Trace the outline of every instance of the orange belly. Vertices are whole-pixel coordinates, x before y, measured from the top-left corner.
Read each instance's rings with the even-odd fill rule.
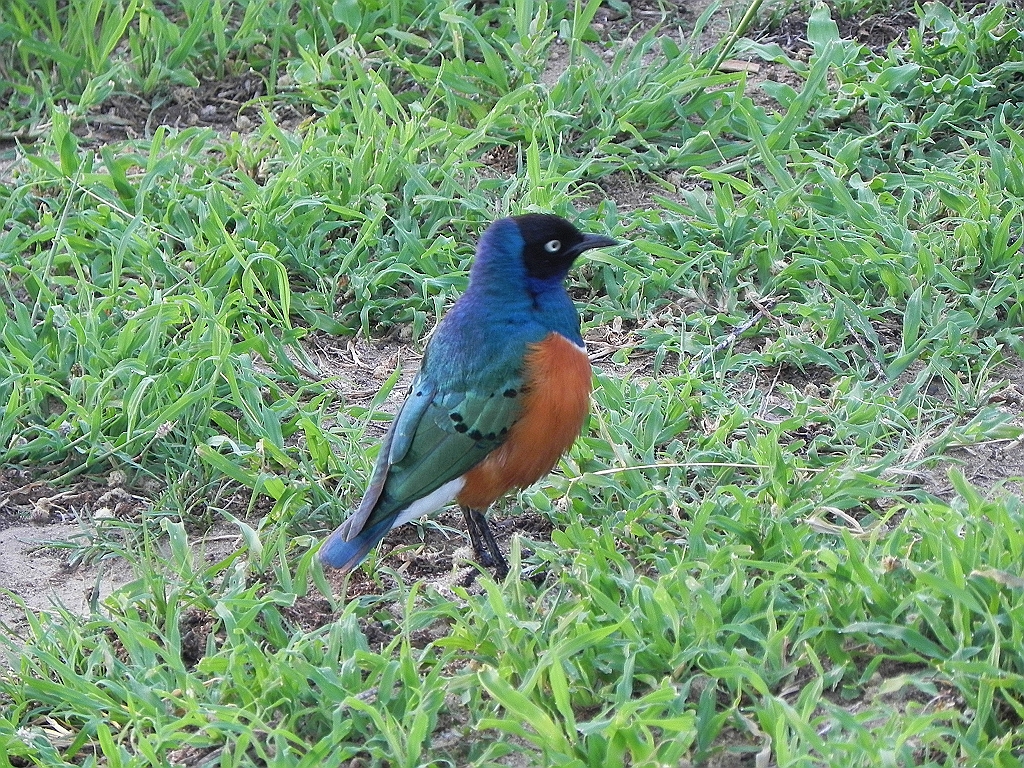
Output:
[[[511,428],[507,440],[465,475],[465,485],[456,497],[459,504],[475,509],[484,509],[509,490],[529,486],[548,473],[580,433],[589,409],[591,386],[591,366],[585,352],[560,334],[552,332],[543,340],[529,347],[525,360],[525,391],[521,417]]]

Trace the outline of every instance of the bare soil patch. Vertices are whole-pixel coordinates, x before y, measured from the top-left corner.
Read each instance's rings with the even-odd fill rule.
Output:
[[[223,134],[235,132],[246,134],[256,130],[262,122],[262,108],[271,108],[278,126],[289,129],[307,115],[300,107],[278,101],[272,104],[262,104],[266,95],[266,82],[262,74],[250,71],[244,74],[202,82],[197,87],[177,86],[146,97],[136,94],[120,94],[112,97],[92,113],[76,130],[79,136],[90,144],[98,145],[149,137],[161,126],[177,131],[192,127],[207,127]]]
[[[0,629],[14,637],[24,637],[28,629],[28,623],[19,600],[34,613],[53,610],[59,605],[77,614],[88,615],[91,604],[132,580],[132,566],[120,558],[93,565],[76,567],[70,566],[59,550],[52,547],[53,542],[69,542],[86,534],[80,525],[74,522],[33,525],[4,519],[5,528],[0,531],[0,550],[3,554],[4,567],[0,573]]]
[[[15,638],[23,638],[29,626],[21,603],[35,613],[63,609],[85,617],[114,591],[137,578],[136,559],[113,556],[87,557],[89,546],[99,534],[120,540],[119,521],[137,521],[152,504],[144,489],[127,487],[123,473],[112,472],[105,482],[95,477],[67,485],[36,479],[26,471],[9,468],[0,473],[0,551],[3,557],[0,573],[0,630]],[[197,563],[212,563],[237,550],[242,538],[233,525],[218,523],[193,539]]]
[[[368,404],[377,396],[383,384],[396,370],[400,370],[399,379],[381,406],[383,410],[396,413],[401,405],[420,365],[423,343],[414,346],[406,342],[389,339],[366,339],[362,337],[341,337],[318,331],[313,331],[302,340],[303,351],[316,369],[305,372],[314,381],[324,380],[348,401]],[[387,426],[372,421],[369,428],[378,436],[383,436]],[[298,365],[302,365],[300,360],[292,360]]]
[[[866,46],[876,55],[883,54],[892,43],[905,43],[909,41],[909,30],[918,28],[919,20],[912,9],[893,10],[862,16],[842,18],[833,6],[831,15],[836,22],[841,37],[856,41]],[[798,58],[806,58],[813,48],[806,37],[809,18],[806,13],[794,13],[786,16],[758,37],[759,42],[777,44],[786,52]]]
[[[832,6],[832,17],[836,22],[841,37],[859,42],[867,47],[876,55],[883,55],[890,45],[902,45],[909,42],[909,30],[918,28],[919,20],[914,12],[908,9],[899,9],[863,16],[841,18],[837,10]],[[806,62],[814,50],[807,36],[809,17],[806,13],[791,13],[759,33],[752,33],[751,38],[762,44],[777,44],[792,60]],[[788,85],[798,90],[802,87],[803,77],[784,64],[770,61],[757,61],[758,69],[747,74],[747,91],[756,104],[767,110],[778,110],[779,104],[759,87],[761,83],[772,82]]]
[[[949,448],[925,475],[925,490],[943,499],[951,499],[956,493],[947,475],[951,467],[957,466],[968,481],[991,497],[1007,494],[1024,496],[1024,438],[991,441],[974,445]],[[1024,360],[1012,355],[996,372],[1005,383],[990,394],[988,402],[1013,415],[1013,422],[1024,429]]]

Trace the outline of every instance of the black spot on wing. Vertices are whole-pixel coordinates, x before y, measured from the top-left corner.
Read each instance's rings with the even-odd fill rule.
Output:
[[[467,440],[454,443],[462,446],[473,445],[473,450],[493,449],[506,439],[514,422],[518,417],[518,408],[522,403],[516,399],[524,390],[518,377],[508,379],[499,385],[480,391],[450,392],[437,402],[442,409],[433,416],[434,424],[453,438],[457,435],[464,436]]]

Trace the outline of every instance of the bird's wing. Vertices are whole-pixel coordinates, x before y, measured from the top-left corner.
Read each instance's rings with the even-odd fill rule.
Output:
[[[522,381],[519,373],[485,389],[461,391],[442,391],[421,372],[414,381],[410,394],[384,441],[369,485],[359,508],[342,526],[341,535],[348,541],[387,518],[396,516],[407,506],[467,472],[504,441],[520,413]]]

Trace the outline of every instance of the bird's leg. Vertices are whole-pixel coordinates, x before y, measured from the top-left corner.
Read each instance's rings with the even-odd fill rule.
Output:
[[[479,510],[463,506],[460,508],[464,514],[474,556],[480,564],[486,567],[494,567],[496,576],[501,579],[508,575],[509,569],[507,562],[503,556],[483,513]]]
[[[480,511],[464,506],[460,508],[463,512],[472,547],[474,558],[482,565],[486,567],[494,567],[495,563],[490,544],[493,538],[484,516]]]
[[[493,560],[481,533],[479,527],[478,519],[482,519],[483,516],[477,511],[465,506],[459,506],[463,513],[474,557],[482,566],[489,567],[494,565]]]

